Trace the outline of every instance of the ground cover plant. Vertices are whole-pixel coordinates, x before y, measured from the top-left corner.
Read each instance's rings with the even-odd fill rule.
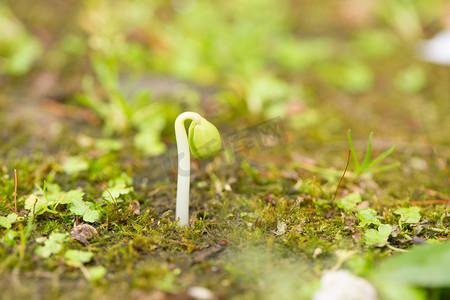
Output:
[[[1,299],[332,299],[435,299],[450,298],[450,207],[450,142],[449,67],[421,61],[416,50],[420,40],[428,39],[450,26],[447,1],[225,1],[112,1],[44,1],[8,0],[0,3],[0,270]],[[174,122],[183,111],[196,111],[203,117],[189,127],[179,126],[179,132],[188,133],[193,155],[190,159],[189,215],[178,221],[177,190],[178,162]],[[210,138],[221,141],[210,154],[203,151]],[[208,125],[204,136],[205,121],[217,128],[220,135]]]

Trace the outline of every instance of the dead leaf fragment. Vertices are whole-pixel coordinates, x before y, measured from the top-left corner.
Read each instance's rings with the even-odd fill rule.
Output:
[[[212,255],[217,253],[225,249],[228,243],[224,240],[223,240],[218,243],[210,246],[194,254],[195,258],[194,259],[194,263],[199,263],[205,260]]]
[[[74,239],[85,245],[89,245],[89,244],[88,240],[91,239],[94,235],[98,235],[98,233],[96,229],[92,226],[87,224],[81,224],[73,228],[70,232],[70,237]]]
[[[140,208],[140,204],[137,200],[133,200],[130,204],[129,206],[129,210],[133,213],[131,214],[137,215],[141,215]]]

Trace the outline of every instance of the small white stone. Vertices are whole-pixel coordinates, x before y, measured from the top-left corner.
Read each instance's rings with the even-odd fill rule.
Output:
[[[439,33],[430,40],[424,41],[419,44],[419,55],[422,60],[438,64],[445,65],[450,65],[450,30],[446,30],[448,31],[443,31]]]
[[[216,299],[216,297],[212,291],[206,288],[202,287],[190,287],[187,291],[188,295],[193,298],[197,300],[212,300]]]
[[[317,257],[318,256],[323,253],[322,249],[319,247],[315,249],[313,253],[313,258],[316,259]]]
[[[377,300],[377,294],[375,289],[369,282],[362,278],[353,275],[347,271],[341,270],[337,271],[333,271],[325,273],[321,280],[321,289],[314,293],[312,300]]]

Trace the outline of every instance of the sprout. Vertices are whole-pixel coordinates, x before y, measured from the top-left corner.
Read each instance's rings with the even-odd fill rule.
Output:
[[[189,195],[190,173],[190,160],[189,147],[196,158],[203,159],[211,158],[218,154],[221,148],[221,140],[220,135],[216,127],[198,114],[194,112],[184,112],[178,116],[175,122],[175,130],[178,153],[178,176],[177,187],[176,210],[176,220],[179,220],[179,224],[183,226],[189,224]],[[192,122],[189,128],[189,141],[184,125],[184,121],[191,118]]]

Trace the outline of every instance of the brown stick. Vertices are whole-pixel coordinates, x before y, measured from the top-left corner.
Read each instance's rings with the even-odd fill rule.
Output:
[[[16,211],[3,200],[0,198],[0,201],[6,205],[10,210],[18,215],[19,215]]]
[[[415,205],[420,205],[437,204],[446,204],[450,205],[450,200],[425,200],[423,201],[410,201],[410,204]]]
[[[332,203],[334,203],[336,197],[340,186],[342,182],[348,168],[349,163],[350,159],[351,152],[349,149],[348,153],[348,157],[346,166],[342,176],[337,187],[333,198]]]
[[[117,214],[117,223],[119,226],[119,212],[116,200],[114,198],[110,192],[102,183],[97,176],[96,178],[99,183],[103,188],[103,189],[107,191],[113,201],[114,204],[116,208]]]
[[[17,209],[17,184],[18,186],[17,181],[17,173],[16,169],[14,169],[15,179],[15,188],[14,197],[15,209],[15,213],[18,214]]]

